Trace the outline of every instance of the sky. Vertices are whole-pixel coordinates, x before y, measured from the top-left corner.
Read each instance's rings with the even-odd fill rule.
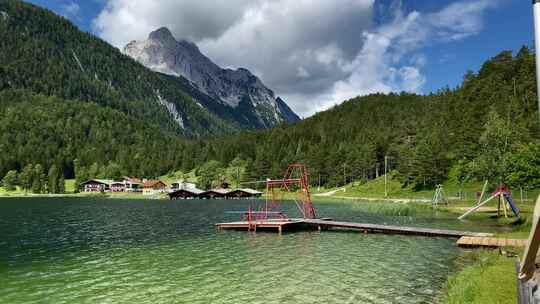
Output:
[[[243,67],[260,77],[265,84],[281,97],[302,117],[310,116],[356,96],[379,92],[387,93],[404,91],[425,94],[447,87],[453,88],[460,84],[467,70],[478,71],[483,62],[504,50],[516,51],[524,44],[532,48],[534,38],[531,1],[505,0],[341,0],[337,1],[315,0],[81,0],[30,0],[35,4],[48,8],[72,21],[84,31],[94,34],[121,49],[129,41],[146,39],[150,32],[162,26],[168,27],[177,39],[187,39],[197,44],[202,52],[222,67],[235,68]]]

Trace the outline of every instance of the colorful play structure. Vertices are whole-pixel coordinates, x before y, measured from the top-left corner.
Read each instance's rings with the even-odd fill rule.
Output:
[[[511,195],[511,190],[506,185],[502,184],[498,186],[491,196],[486,199],[482,201],[487,188],[488,182],[486,181],[484,185],[480,196],[479,197],[475,206],[468,210],[462,215],[458,219],[463,219],[469,215],[479,210],[483,206],[494,199],[498,199],[498,203],[497,216],[500,216],[501,210],[502,209],[505,217],[508,217],[509,209],[514,213],[516,217],[520,218],[520,211],[513,199]]]

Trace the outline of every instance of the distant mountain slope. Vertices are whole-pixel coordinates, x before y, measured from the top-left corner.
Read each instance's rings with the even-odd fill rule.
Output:
[[[274,93],[263,84],[260,79],[247,70],[242,68],[235,70],[221,68],[204,55],[194,43],[184,40],[177,41],[167,28],[163,27],[150,33],[148,39],[143,41],[133,41],[125,46],[124,52],[153,70],[171,75],[182,76],[188,79],[194,86],[205,94],[212,97],[214,101],[231,108],[235,118],[242,122],[243,126],[259,128],[266,128],[274,126],[281,122],[297,122],[299,118],[279,97],[275,97]]]
[[[240,124],[231,118],[223,118],[203,107],[177,85],[177,81],[148,69],[105,42],[91,35],[80,31],[68,21],[47,10],[15,0],[0,1],[0,90],[11,89],[23,89],[47,95],[53,95],[72,100],[91,101],[123,112],[138,119],[143,123],[149,123],[158,126],[163,130],[186,136],[200,136],[233,133],[239,130]]]
[[[480,140],[486,129],[486,121],[495,114],[501,119],[501,132],[509,132],[510,136],[505,137],[505,142],[513,147],[539,141],[538,114],[534,55],[525,46],[514,56],[510,51],[504,51],[484,63],[478,73],[467,72],[462,83],[457,89],[443,89],[438,92],[423,96],[414,94],[376,94],[354,98],[293,125],[261,131],[247,131],[231,137],[214,139],[201,144],[186,147],[187,153],[198,156],[198,163],[187,165],[199,166],[210,160],[217,160],[226,165],[238,156],[250,160],[250,172],[252,180],[263,180],[268,177],[279,177],[286,165],[293,162],[301,162],[308,165],[312,174],[312,182],[319,182],[332,186],[343,185],[346,175],[347,181],[373,178],[383,173],[386,156],[390,169],[398,172],[404,183],[410,183],[421,187],[434,185],[443,181],[452,172],[452,178],[468,178],[472,166],[479,165],[473,161],[489,147]],[[493,136],[484,140],[494,145],[497,139]],[[532,171],[539,168],[530,163]]]
[[[139,119],[117,110],[90,102],[71,101],[18,90],[5,90],[0,92],[0,173],[3,177],[8,170],[22,171],[23,166],[41,164],[46,170],[55,164],[67,178],[74,178],[75,160],[82,166],[88,168],[94,164],[102,169],[117,168],[118,174],[153,177],[163,174],[169,170],[182,164],[184,144],[186,141],[153,125],[141,123]]]

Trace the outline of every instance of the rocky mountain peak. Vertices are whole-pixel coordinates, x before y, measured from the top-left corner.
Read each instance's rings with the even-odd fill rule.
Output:
[[[169,42],[173,41],[176,42],[176,40],[170,30],[166,27],[162,27],[154,31],[149,34],[148,39],[151,40],[163,42]]]
[[[148,40],[142,41],[132,41],[123,49],[125,53],[151,69],[163,73],[186,78],[197,89],[223,105],[241,111],[238,115],[252,119],[252,125],[259,128],[271,127],[283,121],[292,122],[299,120],[298,116],[288,108],[282,100],[277,100],[272,90],[268,89],[257,76],[253,75],[248,69],[240,68],[235,70],[221,68],[204,55],[194,43],[186,40],[177,41],[167,27],[161,27],[149,34]]]

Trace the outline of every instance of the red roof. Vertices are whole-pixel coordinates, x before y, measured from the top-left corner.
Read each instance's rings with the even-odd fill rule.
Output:
[[[128,180],[131,184],[132,183],[142,184],[142,180],[138,178],[128,178]]]
[[[146,188],[164,188],[168,186],[163,182],[159,180],[149,180],[145,182],[144,181],[143,187]]]

